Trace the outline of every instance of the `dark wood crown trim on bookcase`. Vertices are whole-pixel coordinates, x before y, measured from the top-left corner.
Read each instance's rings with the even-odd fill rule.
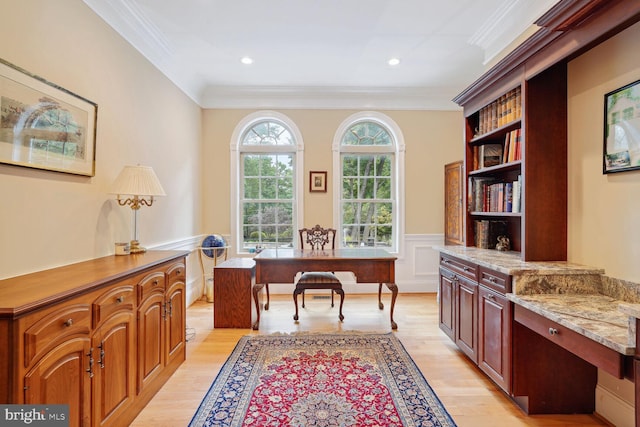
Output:
[[[529,78],[561,61],[570,59],[579,55],[604,40],[632,25],[640,20],[640,2],[625,0],[562,0],[536,22],[541,28],[505,57],[487,72],[452,100],[460,105],[464,105],[517,68],[526,63],[525,77]]]

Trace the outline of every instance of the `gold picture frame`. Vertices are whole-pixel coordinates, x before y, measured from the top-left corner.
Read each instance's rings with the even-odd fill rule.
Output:
[[[95,160],[97,104],[73,93],[0,58],[0,163],[79,175],[95,176]]]
[[[327,192],[327,171],[310,171],[310,187],[309,192]]]

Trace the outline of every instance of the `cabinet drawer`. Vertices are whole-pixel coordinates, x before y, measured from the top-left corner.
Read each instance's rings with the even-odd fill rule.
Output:
[[[131,311],[135,308],[136,299],[134,286],[132,285],[123,285],[109,290],[96,299],[93,303],[93,327],[97,328],[100,323],[111,316],[114,313],[118,311],[125,310]]]
[[[91,326],[91,313],[89,304],[72,304],[49,313],[25,330],[24,335],[24,343],[25,351],[24,366],[28,367],[35,358],[64,341],[68,337],[74,335],[89,335]],[[41,313],[35,313],[31,316],[41,316]]]
[[[440,264],[445,267],[453,271],[471,279],[477,282],[477,267],[475,264],[450,256],[444,254],[440,254]]]
[[[145,276],[138,284],[138,297],[139,295],[138,304],[145,300],[151,295],[155,293],[160,293],[164,294],[165,290],[165,275],[163,271],[156,271]]]
[[[504,274],[487,268],[480,265],[479,270],[479,283],[488,287],[498,292],[503,294],[511,292],[511,281],[509,275]]]
[[[555,322],[516,304],[514,307],[514,320],[522,325],[544,337],[550,341],[574,354],[584,360],[618,378],[624,378],[624,355]]]
[[[186,268],[184,262],[178,262],[171,265],[167,270],[167,278],[170,283],[177,281],[185,282],[186,278]]]

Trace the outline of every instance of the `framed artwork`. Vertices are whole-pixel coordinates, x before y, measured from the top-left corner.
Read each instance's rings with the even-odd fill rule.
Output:
[[[0,58],[0,162],[14,165],[94,177],[95,171],[95,159],[97,104],[92,102],[5,61]]]
[[[604,95],[604,139],[603,174],[640,169],[640,80],[639,80]]]
[[[327,192],[327,171],[310,171],[310,192]]]

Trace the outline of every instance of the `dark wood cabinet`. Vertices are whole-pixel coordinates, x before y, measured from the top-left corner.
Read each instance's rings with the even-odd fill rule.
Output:
[[[454,341],[455,341],[455,314],[456,316],[455,304],[456,300],[455,295],[455,282],[456,278],[455,274],[447,269],[440,267],[439,290],[438,294],[439,312],[439,326],[442,331]]]
[[[473,361],[477,364],[478,360],[477,346],[478,344],[478,283],[465,277],[458,277],[455,281],[456,328],[455,341],[459,348]]]
[[[509,394],[511,390],[511,372],[512,366],[511,341],[512,303],[506,299],[505,293],[511,291],[511,277],[493,270],[441,252],[440,259],[439,314],[439,326],[456,344],[465,355],[476,364],[499,386]]]
[[[464,223],[463,219],[464,209],[463,201],[464,187],[464,164],[462,160],[457,162],[451,163],[445,165],[445,219],[444,236],[445,244],[450,245],[460,245],[464,244]]]
[[[184,286],[186,251],[152,251],[147,253],[123,257],[111,256],[0,281],[0,377],[8,379],[0,385],[0,403],[17,404],[69,404],[69,426],[117,426],[129,424],[185,359],[184,331],[185,327]]]
[[[512,305],[504,295],[484,286],[480,286],[478,297],[479,302],[478,315],[479,330],[478,357],[478,364],[481,370],[504,390],[508,392],[511,388],[511,372],[512,366],[511,343],[511,331]]]
[[[214,267],[214,308],[213,319],[215,328],[250,328],[257,319],[252,302],[252,290],[255,283],[256,268],[254,260],[249,258],[232,258]]]

